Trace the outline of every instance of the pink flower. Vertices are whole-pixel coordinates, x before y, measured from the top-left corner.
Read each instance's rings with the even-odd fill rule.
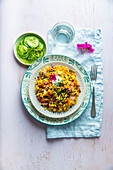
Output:
[[[50,74],[51,79],[50,77],[50,81],[54,80],[55,81],[56,80],[56,76],[54,72],[51,76]]]
[[[82,45],[83,49],[86,49],[88,47],[84,44]]]
[[[87,43],[87,47],[88,49],[92,48],[92,45],[88,44]]]
[[[89,44],[86,42],[83,44],[77,44],[77,48],[83,52],[81,53],[85,53],[87,50],[89,53],[93,53],[94,51],[94,49],[93,49],[91,44]]]
[[[93,47],[92,49],[91,47],[89,50],[89,53],[93,53],[94,51]]]
[[[77,48],[80,49],[82,49],[81,44],[77,44]]]

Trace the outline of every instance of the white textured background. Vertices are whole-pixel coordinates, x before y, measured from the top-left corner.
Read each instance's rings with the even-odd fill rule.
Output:
[[[113,170],[113,89],[113,74],[112,76],[113,68],[113,0],[0,0],[0,18],[1,16],[0,29],[0,72],[1,77],[0,86],[1,91],[0,96],[1,97],[0,104],[1,109],[0,116],[0,162],[1,160],[0,170]],[[103,44],[103,57],[104,79],[104,108],[103,121],[101,131],[101,137],[98,139],[66,139],[46,140],[45,126],[37,122],[32,118],[29,115],[22,104],[20,94],[20,85],[22,77],[27,67],[20,64],[16,61],[13,55],[13,46],[16,39],[19,35],[25,32],[35,32],[43,37],[47,43],[47,31],[52,28],[55,22],[66,21],[72,24],[76,30],[76,28],[90,28],[95,29],[99,28],[102,30]]]

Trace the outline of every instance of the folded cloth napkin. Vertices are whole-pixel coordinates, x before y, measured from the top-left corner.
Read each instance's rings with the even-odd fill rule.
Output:
[[[96,117],[92,119],[91,115],[92,95],[89,104],[87,108],[84,112],[79,118],[72,122],[66,125],[58,126],[48,126],[47,129],[47,137],[48,139],[57,138],[76,137],[99,137],[100,135],[100,130],[102,121],[103,107],[103,75],[102,56],[102,44],[101,31],[100,29],[94,30],[85,29],[81,29],[79,30],[75,30],[75,37],[73,43],[65,47],[63,47],[56,45],[51,35],[51,30],[48,31],[48,54],[60,54],[65,55],[71,57],[80,63],[84,68],[87,72],[89,76],[90,75],[91,65],[97,64],[98,68],[97,79],[95,89],[96,87],[95,91]],[[91,44],[95,50],[93,53],[88,53],[77,56],[76,56],[79,52],[77,49],[77,44],[80,43],[84,43],[87,42]]]

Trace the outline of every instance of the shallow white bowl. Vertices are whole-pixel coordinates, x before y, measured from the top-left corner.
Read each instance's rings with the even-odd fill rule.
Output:
[[[31,78],[29,85],[29,96],[32,103],[36,110],[43,114],[44,115],[48,117],[55,118],[62,118],[70,115],[76,111],[81,105],[84,97],[85,91],[84,83],[82,74],[81,73],[76,67],[72,67],[72,66],[63,62],[59,62],[55,61],[56,62],[50,62],[46,64],[44,64],[40,67],[37,70],[33,75]],[[44,107],[41,106],[40,103],[37,98],[35,94],[35,84],[36,80],[35,79],[38,75],[39,77],[39,71],[44,69],[45,67],[50,66],[51,68],[51,64],[53,65],[57,65],[66,66],[71,69],[76,71],[76,75],[77,79],[80,84],[81,93],[80,93],[76,104],[69,109],[68,111],[64,112],[53,112],[48,110],[44,110]]]

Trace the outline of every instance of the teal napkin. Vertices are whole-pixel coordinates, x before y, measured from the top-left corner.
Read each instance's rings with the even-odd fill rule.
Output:
[[[101,30],[97,29],[98,30],[79,29],[81,30],[75,30],[75,37],[73,42],[69,46],[63,47],[56,45],[52,38],[51,34],[51,30],[48,31],[48,54],[60,54],[65,55],[71,57],[80,63],[84,68],[87,72],[89,76],[90,75],[91,65],[96,64],[98,67],[97,79],[96,84],[95,90],[96,94],[95,93],[96,99],[96,112],[97,114],[95,118],[91,118],[91,109],[92,99],[92,95],[88,106],[84,113],[77,119],[69,124],[60,126],[48,126],[47,129],[47,138],[57,138],[84,137],[99,137],[100,135],[100,130],[102,122],[103,106],[103,75],[102,56],[102,45]],[[77,56],[76,56],[79,52],[76,47],[78,43],[84,43],[87,42],[91,44],[95,50],[94,53],[88,53]]]

